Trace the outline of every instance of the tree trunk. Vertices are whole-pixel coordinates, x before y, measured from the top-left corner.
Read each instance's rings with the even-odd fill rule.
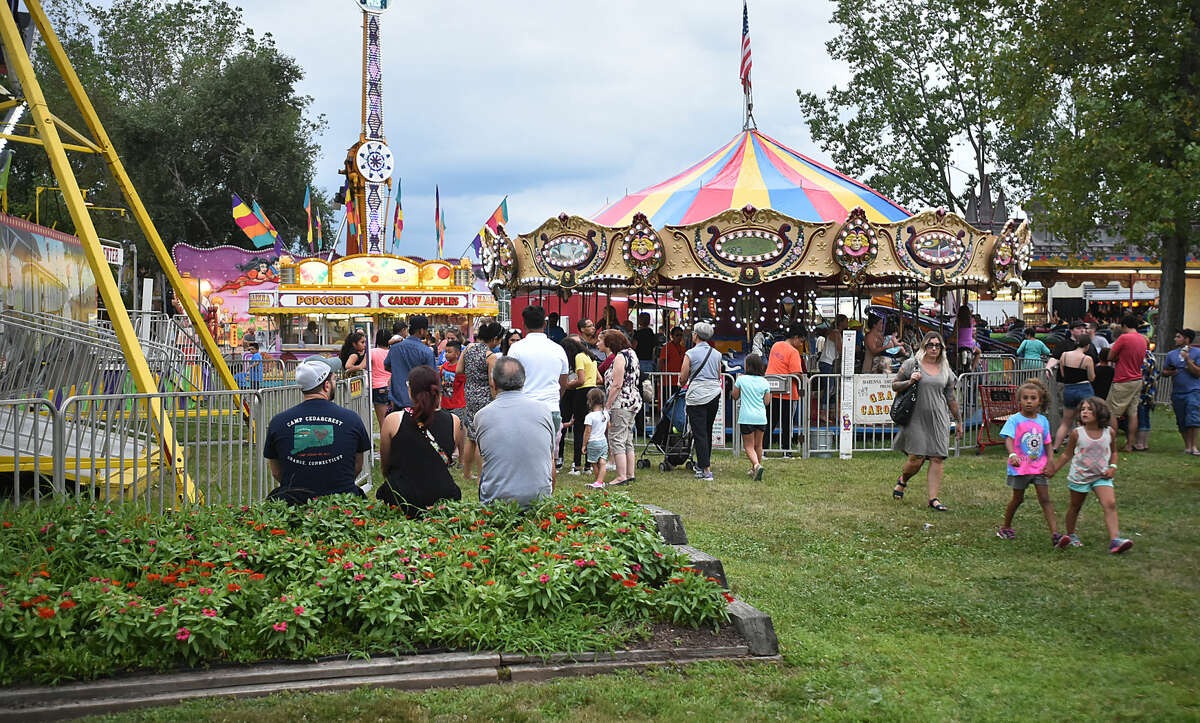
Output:
[[[1176,231],[1170,236],[1163,239],[1161,250],[1161,272],[1159,294],[1159,310],[1155,332],[1156,350],[1164,353],[1172,347],[1174,331],[1183,327],[1186,283],[1185,273],[1188,251],[1191,246],[1191,233],[1190,224],[1182,223],[1176,225]]]

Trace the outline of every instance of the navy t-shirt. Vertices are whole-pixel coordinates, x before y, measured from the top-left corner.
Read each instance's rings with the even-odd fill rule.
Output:
[[[278,460],[282,468],[280,486],[304,492],[310,497],[344,493],[359,493],[355,480],[356,454],[370,450],[370,438],[358,414],[325,399],[311,399],[276,415],[269,423],[263,453],[265,458]]]
[[[412,404],[408,391],[407,378],[410,370],[420,365],[436,366],[435,356],[432,350],[416,336],[411,335],[390,347],[385,362],[385,368],[392,374],[389,389],[389,398],[398,409]]]

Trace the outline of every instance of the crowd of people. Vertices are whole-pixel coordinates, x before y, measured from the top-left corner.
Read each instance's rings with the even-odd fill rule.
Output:
[[[335,372],[369,370],[373,405],[381,429],[380,460],[385,479],[376,496],[415,515],[438,500],[461,498],[450,468],[461,466],[463,480],[478,484],[480,501],[513,500],[524,505],[555,490],[569,438],[573,449],[569,475],[589,474],[591,488],[628,485],[636,480],[634,433],[647,393],[641,384],[647,372],[667,372],[666,391],[682,390],[698,480],[713,480],[711,431],[724,390],[724,357],[712,344],[714,326],[700,321],[689,330],[674,326],[664,339],[653,331],[648,314],[638,314],[637,326],[619,324],[606,310],[600,324],[582,318],[570,334],[538,305],[522,310],[522,329],[506,329],[494,322],[481,323],[470,342],[457,328],[432,336],[427,319],[420,315],[376,335],[372,349],[361,331],[349,334],[337,359],[309,357],[296,370],[305,401],[272,419],[264,452],[287,500],[356,489],[352,483],[371,441],[360,419],[333,403]],[[1012,519],[1030,484],[1035,487],[1056,547],[1078,545],[1074,522],[1089,492],[1100,499],[1114,552],[1124,552],[1131,543],[1119,536],[1112,484],[1117,452],[1148,449],[1150,417],[1159,376],[1173,378],[1172,406],[1187,455],[1200,455],[1200,352],[1192,329],[1179,330],[1160,368],[1136,317],[1125,316],[1114,335],[1094,321],[1077,320],[1049,345],[1025,328],[1016,354],[1053,374],[1061,396],[1062,420],[1054,431],[1044,415],[1049,395],[1045,383],[1035,378],[1018,389],[1018,410],[1000,432],[1009,449],[1008,482],[1013,494],[998,535],[1013,537]],[[902,501],[912,478],[926,466],[928,508],[949,511],[939,496],[952,434],[962,436],[965,424],[955,392],[954,354],[969,362],[979,351],[966,317],[948,340],[935,331],[908,345],[875,317],[863,324],[855,353],[861,370],[895,373],[892,389],[899,395],[913,389],[914,410],[892,445],[906,457],[891,494]],[[752,479],[763,479],[764,443],[778,427],[782,439],[791,439],[800,390],[794,379],[809,371],[807,359],[815,359],[819,373],[838,373],[847,318],[839,315],[816,336],[794,323],[773,343],[748,354],[730,392],[738,404],[737,420]],[[1072,494],[1063,535],[1057,528],[1046,480],[1065,466]],[[789,374],[793,380],[773,390],[764,377]]]

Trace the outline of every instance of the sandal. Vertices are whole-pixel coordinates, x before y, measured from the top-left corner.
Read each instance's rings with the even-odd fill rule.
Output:
[[[944,512],[949,510],[940,500],[940,499],[936,497],[928,501],[928,506],[933,509],[937,511]]]
[[[907,486],[907,483],[900,477],[895,485],[901,489],[893,489],[892,493],[894,500],[902,500]]]

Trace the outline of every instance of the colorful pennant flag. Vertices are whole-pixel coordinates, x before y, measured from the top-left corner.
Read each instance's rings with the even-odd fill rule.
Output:
[[[485,225],[495,233],[498,233],[498,226],[508,224],[507,196],[506,196],[487,221]]]
[[[444,242],[444,227],[443,216],[440,209],[440,190],[435,183],[435,231],[438,247],[438,259],[442,257]]]
[[[398,253],[400,240],[404,225],[403,216],[401,194],[401,179],[397,178],[397,183],[396,206],[394,217],[393,239],[392,246],[394,252]]]
[[[354,201],[353,193],[348,191],[346,195],[346,202],[345,206],[346,212],[347,234],[347,255],[358,252],[359,235],[358,226],[358,219],[357,212]]]
[[[323,250],[323,234],[321,218],[320,219],[319,208],[316,212],[316,224],[317,246],[317,250]]]
[[[310,252],[315,252],[315,248],[313,244],[313,218],[310,192],[312,187],[306,185],[306,190],[304,202],[304,207],[307,217],[307,241]]]
[[[477,258],[481,258],[483,239],[488,229],[487,223],[485,224],[476,235],[472,242],[472,247]]]
[[[252,242],[256,248],[263,248],[272,244],[274,240],[270,230],[235,192],[232,196],[232,213],[234,220]]]
[[[273,237],[278,238],[278,232],[257,203],[257,201],[253,201],[251,206],[254,213],[265,226]]]

